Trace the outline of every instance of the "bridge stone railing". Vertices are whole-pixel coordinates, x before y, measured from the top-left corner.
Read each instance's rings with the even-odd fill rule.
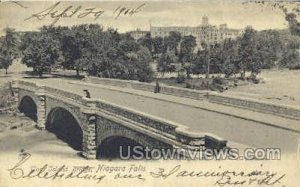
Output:
[[[57,95],[62,96],[66,98],[68,98],[72,100],[83,104],[84,102],[84,100],[83,100],[81,95],[68,92],[63,90],[50,87],[45,86],[47,87],[44,88],[46,92]]]
[[[20,80],[16,81],[13,82],[18,84],[19,85],[23,85],[21,86],[26,87],[33,90],[37,90],[38,86],[34,83],[29,82]]]
[[[217,92],[194,90],[185,88],[181,88],[163,85],[160,85],[161,88],[160,93],[170,95],[182,97],[189,98],[197,100],[202,100],[204,99],[210,102],[225,105],[237,107],[249,110],[256,111],[264,113],[272,114],[287,118],[293,119],[300,120],[300,109],[299,107],[283,105],[284,104],[276,104],[256,99],[240,97],[230,95],[215,93]],[[135,81],[131,81],[114,79],[103,78],[91,77],[87,77],[86,80],[92,83],[119,87],[154,92],[155,84],[151,83],[144,83]]]
[[[264,101],[248,98],[243,98],[235,96],[230,96],[222,94],[223,95],[216,93],[211,93],[207,95],[207,97],[208,101],[214,103],[220,104],[237,107],[251,110],[259,112],[272,114],[283,117],[293,119],[300,120],[300,109],[299,107],[283,105],[269,103]]]
[[[208,133],[204,133],[192,132],[185,126],[153,116],[122,106],[121,106],[97,99],[92,99],[83,97],[83,96],[59,89],[47,86],[35,84],[35,83],[23,81],[16,81],[15,87],[20,89],[24,89],[35,90],[39,92],[43,91],[46,96],[55,96],[63,101],[69,100],[70,101],[80,105],[84,108],[94,112],[95,113],[98,111],[103,112],[109,115],[116,117],[139,126],[141,128],[152,131],[153,133],[157,133],[175,141],[183,145],[188,146],[192,146],[196,147],[203,146],[207,148],[221,148],[226,147],[227,141],[221,138],[214,135]]]
[[[96,107],[99,109],[124,117],[131,120],[142,124],[145,125],[145,124],[150,127],[164,132],[168,133],[172,135],[176,135],[176,133],[175,131],[177,126],[163,121],[161,120],[155,119],[149,115],[144,114],[136,112],[130,111],[130,109],[125,109],[123,106],[122,108],[118,106],[110,104],[108,104],[102,101],[96,101]]]
[[[102,78],[93,77],[90,77],[86,78],[86,81],[97,84],[107,85],[119,87],[139,90],[151,92],[154,92],[155,88],[155,84],[151,83],[144,83],[136,81],[132,81],[114,79]],[[176,96],[189,98],[198,100],[203,99],[207,93],[206,91],[193,90],[189,89],[182,88],[164,85],[160,85],[160,93],[163,94]]]

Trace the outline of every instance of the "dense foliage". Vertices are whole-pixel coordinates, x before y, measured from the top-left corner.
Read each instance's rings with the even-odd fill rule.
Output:
[[[15,33],[15,30],[10,28],[7,28],[3,31],[5,31],[5,36],[1,38],[0,39],[0,69],[5,69],[7,75],[7,71],[10,65],[12,64],[13,60],[17,58],[18,56],[18,49],[17,51],[18,45],[18,39]]]
[[[210,73],[220,73],[228,77],[239,73],[244,80],[246,72],[251,72],[252,76],[260,73],[261,69],[268,69],[276,67],[280,67],[294,69],[300,69],[300,59],[299,50],[300,44],[299,29],[300,25],[293,14],[286,14],[286,19],[289,24],[289,30],[269,30],[257,31],[250,27],[246,28],[241,36],[235,39],[226,39],[221,43],[209,45],[203,42],[201,45],[202,50],[198,50],[195,37],[191,36],[182,36],[177,32],[170,32],[168,36],[164,37],[157,37],[153,38],[148,34],[136,41],[128,34],[120,34],[115,30],[110,28],[105,30],[99,25],[95,24],[86,24],[69,27],[60,26],[56,27],[43,26],[38,32],[28,32],[24,34],[18,34],[12,29],[6,28],[6,35],[0,38],[0,68],[8,69],[14,59],[21,56],[22,62],[28,66],[33,68],[34,72],[41,77],[45,73],[58,68],[72,70],[76,70],[78,77],[81,72],[86,72],[90,75],[108,78],[114,78],[136,80],[148,82],[153,80],[153,72],[150,66],[151,62],[157,62],[157,71],[163,73],[176,72],[181,76],[184,71],[186,74],[185,78],[189,78],[191,74],[206,74],[208,78]]]
[[[196,51],[196,42],[194,36],[186,36],[182,37],[179,33],[175,34],[171,31],[170,35],[164,38],[159,37],[143,39],[140,39],[140,43],[151,49],[153,57],[157,59],[158,65],[157,69],[159,72],[166,73],[185,70],[187,77],[191,74],[222,73],[227,77],[239,73],[244,80],[246,72],[251,72],[252,76],[260,73],[261,69],[268,69],[276,67],[280,67],[294,69],[300,67],[300,59],[299,52],[300,38],[296,35],[292,35],[288,30],[269,30],[257,31],[250,27],[247,27],[242,35],[235,39],[226,39],[221,43],[210,45],[203,43],[202,46],[202,50]],[[182,68],[176,68],[176,63],[181,65]],[[178,51],[178,46],[181,49]]]
[[[90,75],[109,78],[129,79],[143,81],[151,81],[153,74],[149,64],[153,59],[149,50],[136,42],[133,38],[126,34],[119,34],[116,30],[112,29],[104,30],[101,26],[94,24],[89,25],[79,25],[71,27],[44,27],[38,32],[29,32],[22,37],[22,44],[20,48],[23,52],[23,57],[22,61],[29,67],[32,67],[37,74],[41,77],[43,73],[51,71],[54,68],[59,68],[72,70],[76,70],[79,77],[80,71],[85,71]]]

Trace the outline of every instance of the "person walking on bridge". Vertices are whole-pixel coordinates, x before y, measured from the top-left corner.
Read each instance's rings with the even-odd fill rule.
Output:
[[[82,90],[85,92],[86,96],[84,97],[88,98],[91,98],[90,92],[86,89]]]

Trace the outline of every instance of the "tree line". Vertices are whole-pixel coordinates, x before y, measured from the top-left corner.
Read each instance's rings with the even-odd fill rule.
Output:
[[[202,50],[195,51],[196,50],[196,38],[192,36],[182,36],[177,32],[170,32],[168,36],[151,38],[149,34],[139,40],[140,43],[151,51],[153,58],[158,62],[157,70],[163,74],[179,71],[185,71],[188,78],[191,74],[206,74],[206,78],[211,73],[216,73],[223,74],[227,77],[240,73],[241,78],[245,78],[246,72],[251,72],[252,76],[260,73],[261,69],[269,69],[275,67],[280,67],[292,69],[300,69],[300,59],[298,50],[299,48],[300,40],[299,36],[292,34],[287,30],[269,30],[257,31],[251,27],[246,27],[243,34],[235,39],[226,39],[220,43],[208,44],[202,41],[201,46]],[[181,69],[176,68],[176,64],[181,64]]]
[[[110,28],[105,30],[100,25],[94,24],[84,24],[70,27],[58,26],[59,27],[46,26],[42,27],[38,32],[27,32],[21,36],[20,42],[17,47],[22,52],[21,61],[28,66],[33,68],[33,72],[42,77],[44,73],[49,72],[54,69],[59,69],[76,70],[78,77],[82,71],[86,72],[90,75],[109,78],[113,78],[137,80],[146,82],[152,80],[153,72],[149,64],[152,60],[151,54],[147,48],[138,43],[128,34],[120,34],[115,30]],[[7,33],[4,38],[8,37]]]
[[[33,68],[34,73],[42,77],[44,73],[50,72],[54,69],[59,69],[76,70],[78,77],[81,72],[86,72],[90,75],[99,77],[125,79],[136,80],[147,82],[152,81],[154,73],[149,64],[154,61],[157,62],[157,71],[163,73],[184,71],[188,79],[192,73],[197,75],[205,74],[208,79],[210,73],[218,73],[223,74],[227,77],[238,74],[244,79],[246,72],[251,72],[252,75],[256,75],[263,69],[269,69],[275,67],[281,67],[293,69],[300,68],[298,51],[300,46],[299,31],[300,25],[293,14],[287,14],[286,19],[289,24],[289,30],[271,30],[257,31],[250,27],[246,28],[241,36],[235,39],[226,39],[220,43],[209,45],[203,41],[201,45],[202,50],[196,50],[197,45],[195,36],[182,36],[177,32],[170,32],[168,36],[164,37],[151,37],[150,33],[136,41],[128,34],[120,34],[117,30],[110,28],[104,30],[102,26],[95,24],[83,24],[70,27],[60,26],[55,27],[49,26],[42,27],[38,32],[26,32],[19,37],[13,29],[5,28],[5,36],[0,38],[0,67],[7,70],[14,59],[21,58],[21,61],[29,67]]]
[[[192,68],[192,72],[197,74],[207,70],[207,64],[210,64],[210,73],[221,73],[228,77],[240,73],[244,80],[246,72],[251,72],[251,75],[257,75],[263,69],[270,69],[274,67],[280,67],[293,69],[300,68],[300,61],[298,49],[299,49],[300,40],[298,36],[292,36],[288,31],[267,30],[261,31],[257,31],[250,27],[247,27],[244,32],[243,35],[233,40],[231,39],[225,39],[222,43],[213,45],[198,53],[194,59]],[[198,60],[199,58],[204,60]]]

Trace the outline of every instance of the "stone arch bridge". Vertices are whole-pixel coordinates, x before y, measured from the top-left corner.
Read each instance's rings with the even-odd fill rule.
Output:
[[[94,159],[106,154],[116,154],[116,150],[112,150],[118,146],[131,145],[141,145],[150,149],[156,148],[160,149],[169,148],[175,148],[195,150],[199,150],[199,148],[208,148],[221,149],[225,147],[228,142],[210,134],[194,133],[190,132],[187,128],[178,124],[121,106],[103,101],[103,100],[87,98],[73,93],[48,86],[39,85],[35,83],[17,80],[12,84],[18,98],[18,105],[19,111],[30,117],[37,122],[37,127],[42,130],[47,129],[56,133],[58,137],[63,137],[68,144],[75,149],[81,151],[83,156],[88,159]],[[72,123],[67,126],[67,121]]]

